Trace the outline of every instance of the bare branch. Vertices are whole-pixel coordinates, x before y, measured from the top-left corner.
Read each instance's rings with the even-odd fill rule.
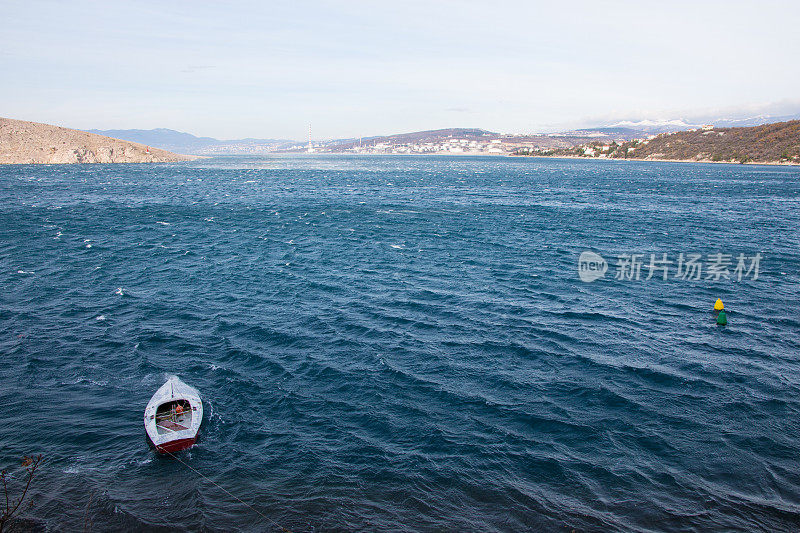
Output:
[[[2,533],[5,525],[11,522],[17,512],[24,501],[36,472],[40,465],[43,458],[41,454],[34,457],[24,457],[21,466],[27,471],[27,479],[18,499],[14,500],[10,498],[7,481],[7,472],[3,471],[0,475],[6,500],[6,509],[0,516],[0,533]]]

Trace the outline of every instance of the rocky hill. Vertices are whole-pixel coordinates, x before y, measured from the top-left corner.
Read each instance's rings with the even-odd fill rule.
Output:
[[[641,159],[665,159],[728,162],[795,163],[800,162],[800,120],[750,127],[716,128],[700,129],[660,135],[647,141],[625,143],[620,146],[618,157]]]
[[[800,120],[783,122],[747,127],[717,128],[710,125],[686,131],[660,134],[654,137],[617,143],[592,142],[568,149],[518,151],[518,155],[534,155],[621,159],[668,160],[710,162],[800,164]]]
[[[77,163],[133,163],[186,161],[196,157],[178,154],[144,145],[71,129],[50,125],[4,118],[0,118],[0,164],[54,164]]]

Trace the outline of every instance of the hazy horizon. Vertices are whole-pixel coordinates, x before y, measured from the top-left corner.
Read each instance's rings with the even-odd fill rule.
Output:
[[[221,139],[252,137],[305,139],[309,122],[315,138],[343,138],[455,127],[476,127],[499,132],[523,133],[612,123],[622,120],[662,120],[732,114],[788,113],[800,111],[796,90],[800,83],[800,69],[793,68],[800,45],[800,15],[790,2],[765,2],[757,6],[736,2],[651,4],[578,2],[564,8],[546,4],[508,2],[497,8],[483,2],[434,2],[411,1],[398,5],[324,2],[262,4],[243,2],[222,5],[193,2],[153,3],[45,2],[13,3],[6,7],[0,26],[5,37],[0,63],[6,83],[0,86],[0,116],[86,129],[151,129],[160,127]]]

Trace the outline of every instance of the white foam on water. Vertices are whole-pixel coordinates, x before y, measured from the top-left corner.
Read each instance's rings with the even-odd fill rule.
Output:
[[[88,244],[87,243],[86,248],[92,248],[92,244]]]
[[[124,294],[124,291],[122,287],[120,287],[116,289],[115,294],[121,296],[125,295]]]
[[[100,315],[96,317],[97,322],[98,321],[103,321],[107,320],[107,319],[105,315]]]
[[[404,249],[405,247],[404,245],[398,244],[392,244],[389,246],[395,249]]]
[[[72,380],[64,381],[59,382],[62,386],[67,385],[75,385],[83,383],[87,383],[95,386],[102,387],[107,386],[109,382],[104,380],[98,381],[90,379],[84,377],[80,377]]]
[[[161,225],[168,226],[172,224],[167,222],[162,221],[158,221],[156,223]]]
[[[20,274],[24,274],[28,275],[33,274],[35,273],[32,271],[18,270],[17,273]]]

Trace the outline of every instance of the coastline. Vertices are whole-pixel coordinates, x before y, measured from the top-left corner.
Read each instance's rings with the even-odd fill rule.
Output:
[[[141,161],[109,161],[103,162],[99,161],[59,163],[35,161],[33,162],[0,162],[0,167],[7,166],[23,166],[28,165],[39,166],[96,165],[148,165],[153,164],[176,163],[189,162],[201,159],[207,159],[207,157],[199,156],[190,156],[186,155],[186,159]]]
[[[778,161],[764,162],[750,161],[742,163],[738,162],[686,159],[667,159],[645,158],[640,159],[632,158],[607,158],[587,157],[564,155],[553,156],[543,155],[524,155],[508,154],[508,157],[533,158],[554,159],[568,159],[597,161],[622,162],[660,162],[683,163],[700,163],[732,165],[758,165],[781,166],[790,166],[795,167],[800,166],[800,163],[792,162],[782,162]]]

